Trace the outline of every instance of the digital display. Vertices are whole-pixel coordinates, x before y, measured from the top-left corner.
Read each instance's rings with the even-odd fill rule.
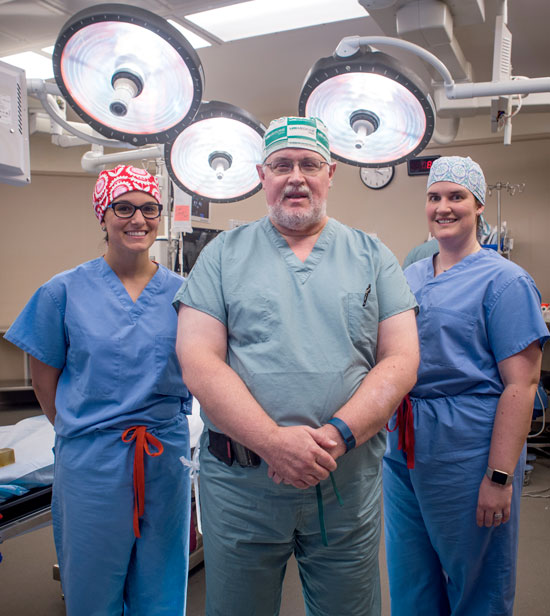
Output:
[[[407,160],[408,170],[408,176],[425,175],[429,175],[431,167],[434,161],[440,157],[440,155],[436,155],[434,156],[418,157]]]
[[[209,220],[210,216],[210,203],[207,199],[196,197],[198,196],[192,195],[191,211],[191,215],[193,219],[197,220]]]

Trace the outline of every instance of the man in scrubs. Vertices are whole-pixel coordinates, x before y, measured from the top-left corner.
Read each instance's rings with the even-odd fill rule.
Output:
[[[327,131],[320,119],[288,117],[272,121],[265,135],[262,164],[257,166],[267,201],[268,216],[220,235],[205,247],[175,302],[179,309],[177,349],[185,381],[201,404],[206,425],[201,444],[201,486],[207,591],[206,616],[269,616],[279,614],[282,582],[289,557],[294,554],[298,564],[308,616],[359,616],[380,614],[378,551],[380,527],[380,462],[385,446],[384,424],[416,380],[418,353],[414,300],[395,257],[380,241],[326,216],[326,202],[336,165],[331,162]]]

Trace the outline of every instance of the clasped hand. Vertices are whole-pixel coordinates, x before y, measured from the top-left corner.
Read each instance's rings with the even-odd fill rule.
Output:
[[[328,477],[330,472],[337,468],[336,459],[345,452],[345,448],[327,434],[328,431],[325,426],[315,429],[308,426],[292,426],[290,427],[278,427],[269,442],[266,451],[262,456],[268,465],[268,475],[277,484],[283,483],[302,489],[315,485]]]

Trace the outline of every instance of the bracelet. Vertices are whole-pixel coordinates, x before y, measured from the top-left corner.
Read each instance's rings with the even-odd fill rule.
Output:
[[[352,432],[346,423],[342,420],[337,417],[333,417],[327,422],[335,427],[339,432],[341,436],[344,441],[346,448],[346,453],[352,449],[356,446],[356,441],[354,436]]]

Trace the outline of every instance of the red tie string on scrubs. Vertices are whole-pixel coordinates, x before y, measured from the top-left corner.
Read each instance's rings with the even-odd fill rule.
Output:
[[[160,456],[163,452],[163,445],[156,437],[146,431],[146,426],[134,426],[125,430],[121,438],[126,443],[130,443],[134,440],[136,441],[133,466],[134,502],[133,524],[135,537],[140,538],[139,522],[139,518],[143,516],[145,504],[145,482],[144,459],[144,451],[148,455],[152,457]],[[149,448],[149,444],[153,445],[158,451],[152,452]]]
[[[396,423],[393,429],[390,429],[389,422],[385,425],[388,432],[392,432],[398,429],[398,450],[402,450],[406,456],[408,469],[413,469],[415,465],[414,446],[415,448],[414,425],[414,420],[412,410],[412,405],[408,394],[401,402],[396,411]]]

